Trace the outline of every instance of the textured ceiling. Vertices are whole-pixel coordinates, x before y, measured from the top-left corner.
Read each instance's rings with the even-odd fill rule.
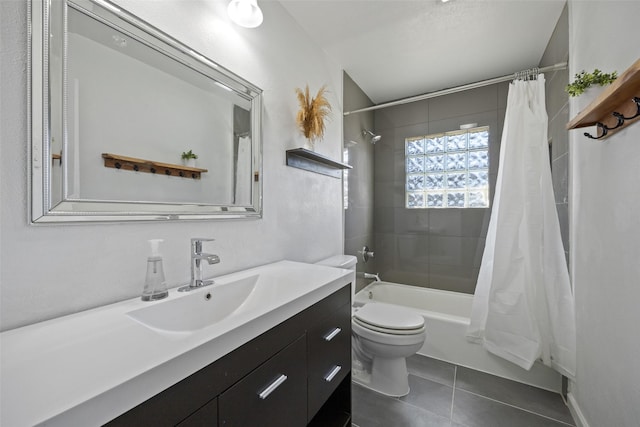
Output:
[[[328,55],[334,58],[375,103],[379,103],[505,75],[538,65],[564,6],[565,0],[452,0],[446,3],[435,0],[279,0],[282,5]]]

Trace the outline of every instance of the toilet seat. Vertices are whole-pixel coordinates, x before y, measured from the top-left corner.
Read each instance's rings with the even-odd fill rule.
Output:
[[[369,303],[364,306],[355,312],[353,316],[353,321],[364,328],[382,333],[394,335],[414,335],[424,333],[425,328],[424,319],[421,315],[406,309],[382,303]]]

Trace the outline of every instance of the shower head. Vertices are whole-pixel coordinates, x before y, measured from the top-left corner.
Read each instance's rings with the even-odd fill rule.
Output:
[[[371,143],[374,144],[382,139],[380,135],[377,135],[372,132],[368,130],[362,130],[363,136],[370,136],[371,138]]]

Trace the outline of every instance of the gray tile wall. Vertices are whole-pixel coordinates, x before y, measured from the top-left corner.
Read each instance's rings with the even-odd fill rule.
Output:
[[[418,286],[436,288],[469,293],[474,291],[485,242],[485,238],[491,209],[404,209],[405,192],[404,141],[407,137],[457,130],[461,124],[472,123],[490,127],[490,182],[492,199],[497,172],[500,143],[508,89],[508,82],[459,93],[375,111],[375,130],[384,138],[375,146],[374,183],[374,224],[376,265],[383,280]]]
[[[374,130],[373,112],[366,112],[357,114],[345,116],[343,122],[343,134],[344,146],[349,152],[349,164],[355,167],[349,171],[348,182],[348,208],[344,210],[345,226],[344,254],[357,255],[359,259],[357,267],[357,291],[370,282],[364,280],[362,272],[366,271],[372,273],[376,273],[375,260],[371,260],[365,265],[357,252],[367,245],[371,247],[374,245],[374,182],[373,178],[374,164],[374,147],[362,134],[363,129]],[[372,102],[350,77],[347,73],[343,74],[343,89],[344,111],[350,111],[371,106]]]
[[[549,126],[548,135],[551,141],[551,163],[553,184],[556,204],[567,264],[569,259],[569,241],[568,178],[569,160],[568,131],[564,128],[569,119],[569,97],[564,88],[569,82],[569,70],[562,70],[552,73],[546,73],[546,106],[549,119]],[[568,61],[569,55],[568,7],[566,4],[540,62],[541,67]]]

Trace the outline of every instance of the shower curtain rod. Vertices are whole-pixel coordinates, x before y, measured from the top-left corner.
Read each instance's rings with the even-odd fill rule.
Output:
[[[388,107],[405,104],[463,91],[482,87],[515,79],[516,78],[523,73],[523,71],[504,76],[455,87],[406,98],[376,105],[343,113],[344,116],[357,113],[375,110]],[[540,68],[538,68],[538,72],[541,73],[567,69],[567,62],[562,62],[554,65]],[[531,70],[525,70],[524,72],[527,72]]]

